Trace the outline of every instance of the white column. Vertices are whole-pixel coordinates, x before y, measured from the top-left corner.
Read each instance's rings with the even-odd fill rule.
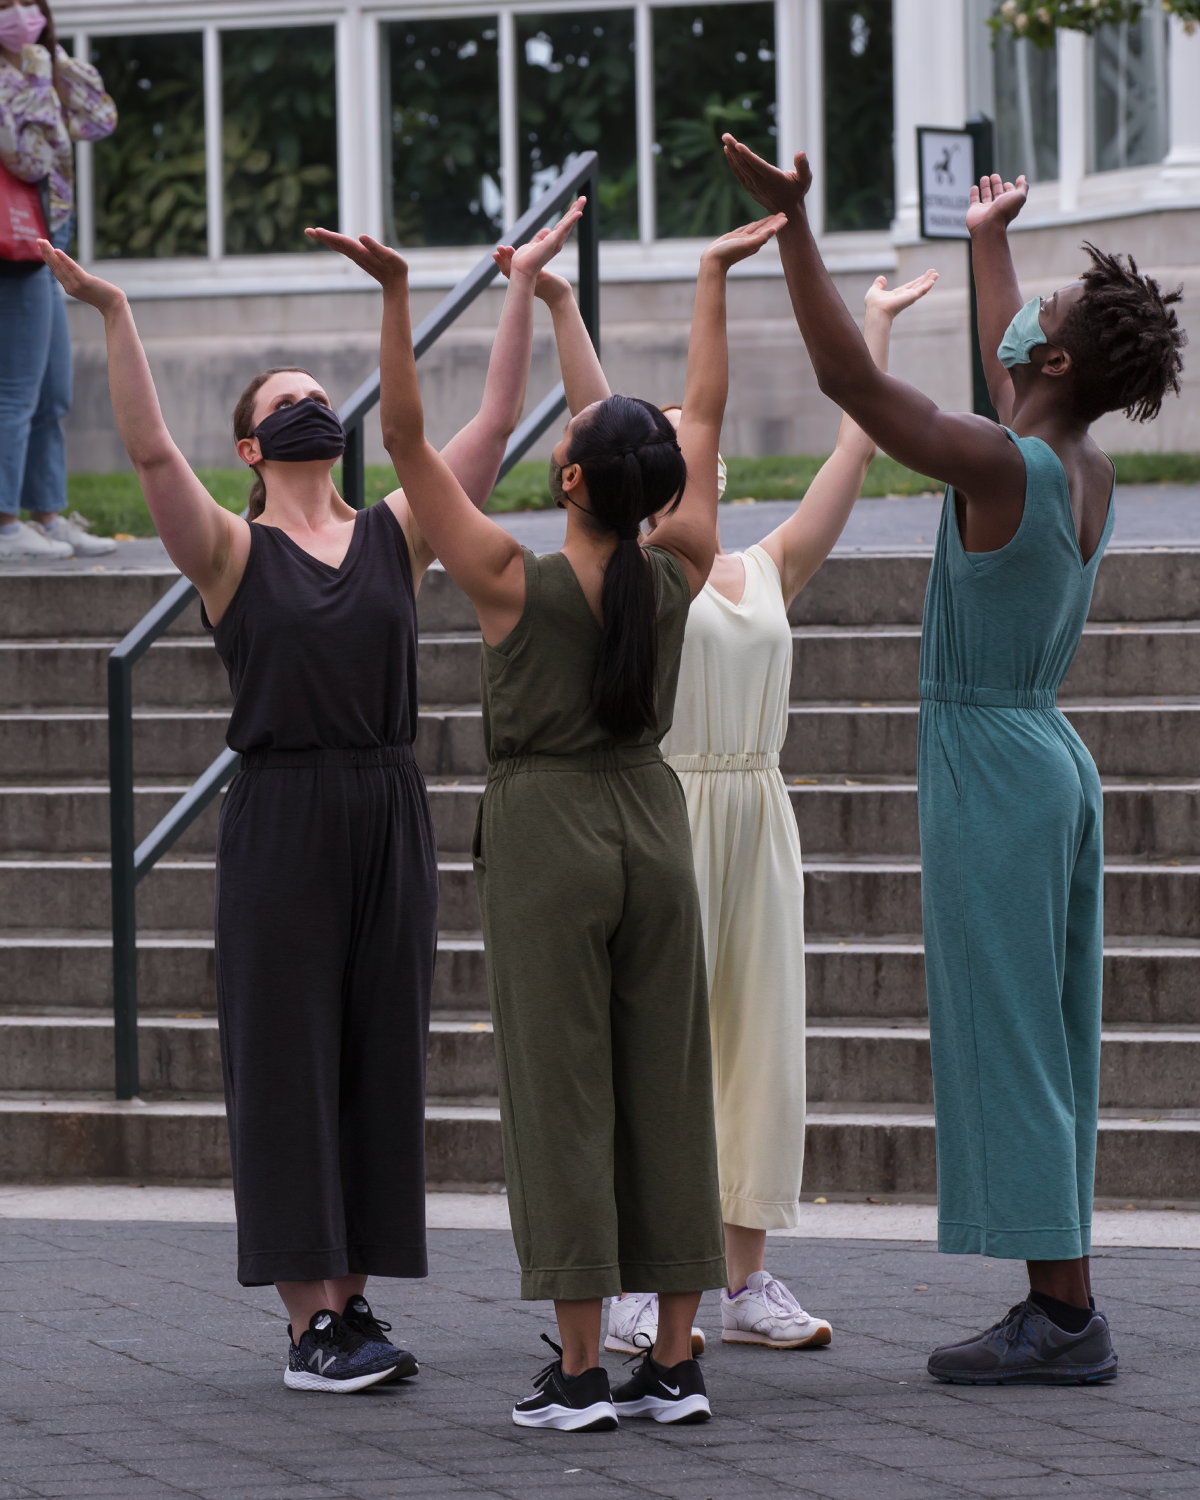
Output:
[[[364,79],[362,75],[360,37],[363,20],[358,4],[350,4],[335,23],[335,68],[339,231],[352,236],[363,232],[364,218],[365,118],[363,108]]]
[[[1188,36],[1179,18],[1172,16],[1170,22],[1168,69],[1170,109],[1169,131],[1170,149],[1163,163],[1168,175],[1174,177],[1185,173],[1190,176],[1200,172],[1200,27]]]
[[[86,265],[94,259],[94,187],[92,142],[80,141],[75,146],[75,178],[74,189],[77,220],[77,249],[80,262]],[[76,59],[88,61],[89,41],[86,33],[78,32],[73,35],[73,52]]]
[[[654,63],[652,18],[649,4],[640,0],[635,7],[635,87],[637,144],[639,240],[646,245],[656,239],[656,191]]]
[[[967,114],[965,17],[962,0],[893,0],[895,172],[896,215],[892,228],[893,238],[902,243],[919,239],[919,215],[916,128],[919,124],[962,129]]]
[[[385,123],[382,116],[380,47],[383,43],[382,24],[375,16],[360,14],[358,26],[359,93],[360,107],[358,115],[361,150],[359,208],[361,230],[382,241],[384,220],[383,186],[384,178],[382,154],[386,138],[387,150],[391,149],[390,121]]]
[[[814,176],[807,202],[809,217],[814,233],[820,234],[824,220],[823,49],[821,0],[776,0],[776,91],[777,163],[783,170],[791,170],[796,152],[805,151]]]
[[[1087,117],[1087,38],[1083,33],[1060,28],[1056,34],[1057,53],[1059,185],[1059,209],[1065,213],[1076,211],[1079,203],[1080,188],[1087,169],[1088,122]]]
[[[222,91],[220,35],[216,25],[205,25],[203,34],[207,223],[208,258],[212,261],[220,260],[224,253]]]
[[[498,45],[501,181],[504,204],[504,220],[506,229],[515,224],[521,213],[518,139],[517,66],[515,25],[513,11],[501,8],[498,18]]]

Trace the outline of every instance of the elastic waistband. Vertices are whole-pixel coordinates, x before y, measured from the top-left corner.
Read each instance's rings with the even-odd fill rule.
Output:
[[[780,760],[779,751],[765,752],[724,752],[684,755],[668,755],[666,761],[676,773],[695,772],[700,773],[762,771],[778,769]]]
[[[1056,690],[1047,688],[1029,689],[1004,689],[920,680],[921,699],[989,708],[1055,709],[1057,705]]]
[[[488,775],[489,783],[519,774],[536,773],[617,773],[664,761],[658,746],[649,746],[598,749],[559,755],[537,753],[499,758],[490,765]]]
[[[407,764],[414,761],[412,746],[404,745],[361,749],[325,748],[302,750],[257,750],[244,752],[242,756],[242,768],[246,770],[287,769],[369,769]]]

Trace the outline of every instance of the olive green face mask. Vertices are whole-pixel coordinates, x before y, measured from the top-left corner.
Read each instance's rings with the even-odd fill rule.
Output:
[[[997,350],[997,356],[1001,364],[1010,369],[1016,365],[1030,363],[1032,348],[1048,342],[1046,335],[1041,327],[1039,318],[1041,298],[1035,296],[1026,303],[1012,319]]]
[[[562,483],[562,468],[556,461],[552,455],[549,461],[548,486],[551,497],[557,507],[565,508],[567,498]]]

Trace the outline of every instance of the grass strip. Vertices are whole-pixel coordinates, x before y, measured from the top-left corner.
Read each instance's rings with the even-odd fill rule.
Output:
[[[130,472],[103,474],[75,474],[68,477],[68,510],[76,510],[90,521],[98,535],[152,536],[155,530],[135,475]],[[727,500],[800,500],[825,460],[819,456],[770,456],[728,459]],[[1112,455],[1118,483],[1200,483],[1200,453],[1130,453]],[[501,513],[551,508],[545,460],[518,463],[494,490],[486,509]],[[861,495],[868,498],[940,492],[942,485],[881,455],[872,462]],[[234,512],[245,507],[251,479],[244,469],[206,469],[197,471],[200,480],[219,503]],[[397,486],[394,470],[386,466],[368,466],[364,480],[367,505],[373,504]],[[334,468],[334,483],[341,484],[341,468]]]

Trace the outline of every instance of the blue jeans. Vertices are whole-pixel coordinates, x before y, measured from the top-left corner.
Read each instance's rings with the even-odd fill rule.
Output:
[[[65,443],[62,423],[72,402],[73,360],[64,295],[47,266],[27,276],[0,278],[0,462],[0,525],[14,518],[21,508],[37,514],[63,511],[67,505]],[[70,225],[54,237],[57,246],[69,241]]]

